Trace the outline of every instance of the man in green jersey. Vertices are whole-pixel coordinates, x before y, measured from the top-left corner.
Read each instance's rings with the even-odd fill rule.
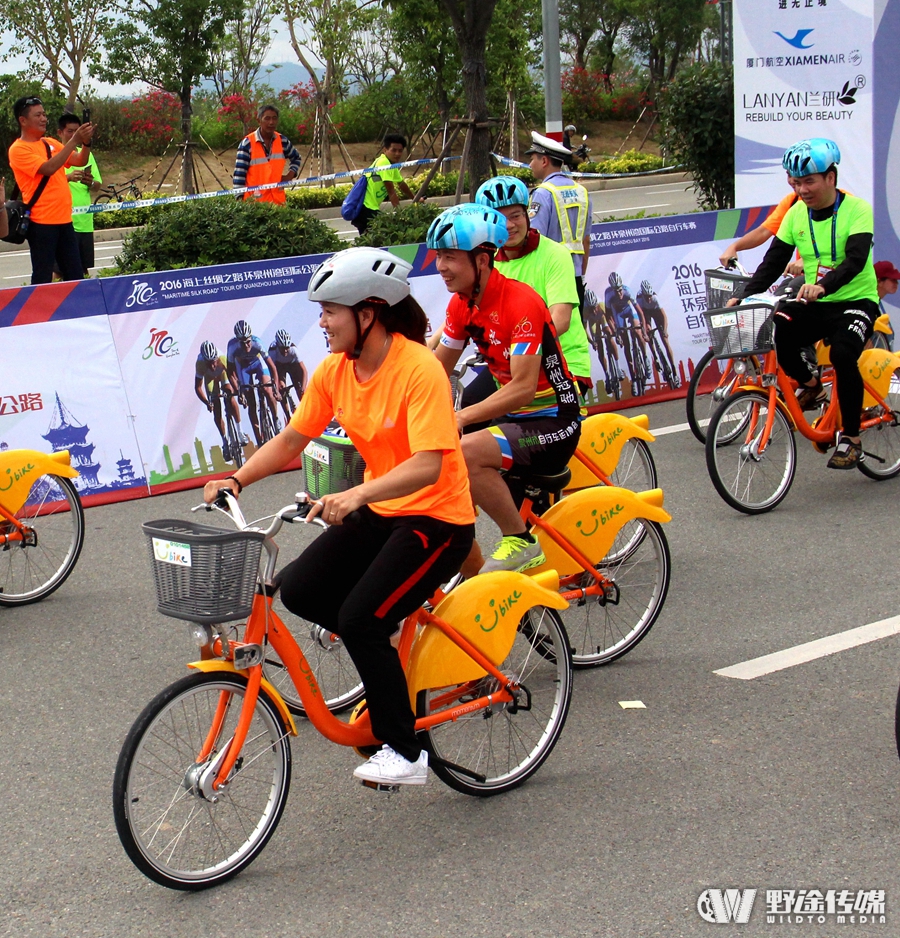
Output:
[[[498,252],[494,260],[501,264],[500,272],[506,276],[529,285],[539,294],[548,306],[566,362],[583,395],[592,387],[589,344],[580,313],[577,286],[570,254],[566,247],[531,228],[528,214],[529,192],[523,181],[513,176],[498,176],[487,181],[477,190],[475,202],[495,209],[505,216],[509,235],[507,242]]]
[[[66,171],[72,198],[73,207],[88,206],[92,203],[92,193],[98,192],[102,186],[102,179],[93,152],[89,151],[89,158],[86,165],[79,167],[71,167]],[[91,268],[95,266],[94,243],[94,215],[90,213],[73,215],[73,226],[76,233],[84,276],[87,277]],[[63,144],[68,143],[81,124],[81,120],[73,113],[65,113],[58,119],[58,129],[60,138]],[[76,152],[80,151],[82,147],[77,147]]]
[[[352,223],[362,235],[372,218],[377,215],[383,201],[389,200],[394,208],[398,207],[400,199],[396,189],[399,189],[407,199],[416,200],[408,185],[402,178],[400,169],[384,168],[401,162],[406,145],[406,140],[401,134],[389,134],[384,137],[382,154],[370,165],[378,172],[369,175],[363,207]]]
[[[801,385],[798,401],[802,409],[814,409],[825,397],[821,382],[800,351],[821,339],[830,340],[830,356],[837,377],[838,395],[844,428],[828,467],[838,469],[853,469],[864,457],[859,434],[864,389],[857,362],[879,314],[876,272],[872,261],[873,213],[870,204],[837,188],[839,149],[831,139],[815,138],[799,142],[784,153],[783,164],[800,199],[787,212],[771,245],[752,280],[744,287],[743,296],[750,296],[766,289],[778,278],[797,249],[803,264],[805,281],[795,298],[776,313],[775,344],[780,367]]]

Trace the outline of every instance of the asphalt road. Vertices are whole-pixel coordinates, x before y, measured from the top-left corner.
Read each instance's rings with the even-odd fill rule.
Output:
[[[900,819],[900,773],[893,733],[900,639],[891,637],[744,682],[714,674],[721,668],[898,614],[900,605],[895,548],[900,480],[875,484],[859,474],[834,472],[800,439],[798,476],[785,502],[771,514],[750,518],[735,513],[717,497],[707,477],[702,447],[685,431],[661,433],[653,447],[672,522],[666,526],[674,565],[668,602],[651,634],[626,658],[603,669],[577,672],[569,721],[551,758],[523,788],[483,801],[455,793],[432,777],[427,786],[393,796],[366,791],[351,778],[355,755],[323,741],[307,723],[293,742],[294,778],[287,810],[273,839],[253,865],[229,884],[201,894],[175,894],[146,880],[126,858],[113,828],[111,778],[122,739],[144,704],[182,674],[193,653],[185,625],[155,613],[141,520],[184,516],[200,495],[190,492],[88,510],[85,551],[71,579],[46,602],[17,609],[0,608],[0,805],[0,934],[21,938],[141,938],[178,935],[281,938],[444,938],[492,936],[637,938],[789,934],[807,936],[900,933],[900,875],[896,861]],[[766,889],[885,890],[887,924],[766,923]],[[749,925],[715,928],[697,914],[697,897],[710,886],[760,889]],[[250,515],[286,504],[300,477],[281,476],[251,487],[242,498]],[[652,428],[672,427],[685,421],[680,402],[650,407]],[[290,528],[279,539],[286,560],[310,533]],[[622,709],[618,702],[636,700],[647,709]]]
[[[697,210],[696,198],[687,183],[674,180],[596,191],[592,193],[595,222],[613,217],[621,217],[642,211],[646,214],[672,215]],[[31,266],[27,245],[24,250],[0,243],[0,289],[28,284],[31,276]],[[121,250],[122,240],[114,230],[98,232],[95,247],[96,266],[92,272],[114,265],[115,256]],[[335,229],[343,241],[351,241],[358,235],[352,224],[339,217],[327,217],[327,213],[321,213],[324,221]],[[108,236],[115,240],[98,240]]]

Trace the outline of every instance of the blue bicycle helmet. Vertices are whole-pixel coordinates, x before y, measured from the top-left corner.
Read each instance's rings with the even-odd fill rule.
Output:
[[[514,176],[497,176],[486,181],[478,188],[474,203],[496,209],[509,206],[527,206],[529,202],[529,190],[525,183],[520,179]]]
[[[248,322],[244,320],[240,320],[235,323],[234,332],[235,337],[239,339],[243,339],[252,337],[252,329]]]
[[[289,333],[283,329],[278,329],[275,335],[275,339],[276,345],[280,348],[288,348],[293,344]]]
[[[447,209],[433,221],[427,232],[426,241],[427,247],[434,250],[447,249],[470,251],[483,247],[494,249],[502,247],[508,239],[508,234],[505,217],[494,209],[482,205],[462,204]]]
[[[793,177],[802,177],[820,173],[824,173],[832,167],[840,163],[840,151],[838,145],[832,140],[825,138],[811,138],[797,143],[786,150],[783,156],[783,167],[788,174]]]
[[[219,357],[219,353],[215,345],[210,341],[205,341],[201,344],[200,351],[201,357],[206,361],[213,361]]]

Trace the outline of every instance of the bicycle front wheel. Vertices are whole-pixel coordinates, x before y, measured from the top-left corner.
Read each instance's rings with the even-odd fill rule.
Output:
[[[748,514],[760,514],[773,509],[784,499],[792,483],[796,469],[796,446],[791,425],[777,404],[770,405],[769,398],[755,391],[741,391],[728,398],[715,413],[708,427],[706,446],[706,460],[710,477],[718,493],[731,507]],[[772,407],[772,429],[767,442],[763,442],[765,426]]]
[[[741,385],[754,382],[759,372],[759,361],[753,357],[739,360],[744,363],[745,371],[741,373],[736,372],[733,360],[716,361],[713,350],[709,350],[698,362],[692,374],[688,387],[686,402],[686,417],[692,433],[701,443],[705,443],[707,432],[706,427],[716,408]]]
[[[544,607],[535,607],[525,615],[519,625],[512,649],[498,669],[519,685],[515,703],[498,703],[435,726],[419,735],[422,743],[429,753],[431,768],[440,779],[455,790],[475,796],[488,796],[507,791],[521,784],[544,763],[558,740],[567,717],[572,691],[572,668],[568,638],[558,612]],[[417,715],[421,717],[497,692],[500,688],[497,680],[490,675],[454,688],[421,691],[417,698]]]
[[[866,430],[861,435],[861,441],[866,458],[857,465],[863,474],[877,481],[881,481],[893,478],[900,474],[900,410],[900,374],[895,372],[891,379],[889,390],[885,397],[886,408],[894,415],[889,421]],[[867,416],[881,416],[885,414],[885,409],[879,405]]]
[[[134,864],[153,881],[173,889],[198,890],[224,882],[239,873],[261,852],[278,825],[288,796],[291,774],[291,752],[284,721],[270,698],[260,693],[242,752],[224,787],[213,793],[203,772],[214,764],[233,738],[248,682],[239,675],[224,673],[192,674],[167,688],[148,704],[128,734],[116,766],[113,791],[115,825],[123,847]],[[207,739],[214,734],[211,753],[201,762],[197,761]]]
[[[23,527],[21,531],[0,516],[0,535],[2,539],[0,550],[0,605],[23,605],[42,599],[54,592],[71,574],[82,549],[84,534],[84,514],[78,493],[71,479],[44,474],[35,481],[23,507],[14,515]]]
[[[602,595],[590,593],[572,602],[562,615],[571,642],[573,666],[577,668],[595,667],[608,664],[632,650],[648,633],[657,619],[666,599],[669,585],[671,561],[667,540],[660,524],[637,518],[622,528],[610,552],[596,567],[607,585]],[[596,582],[591,574],[585,572],[577,586],[585,590],[595,587]]]

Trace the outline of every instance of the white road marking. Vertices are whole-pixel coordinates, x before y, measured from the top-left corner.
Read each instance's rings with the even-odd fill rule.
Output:
[[[658,428],[650,427],[650,432],[655,436],[662,436],[684,431],[690,429],[690,425],[686,423],[685,423]],[[710,421],[709,418],[698,421],[700,427],[707,427]]]
[[[842,632],[715,671],[717,675],[743,680],[749,680],[801,664],[867,643],[879,640],[900,633],[900,615]]]
[[[599,216],[606,217],[607,215],[619,212],[626,212],[652,208],[659,207],[666,207],[672,203],[657,203],[655,204],[650,204],[627,207],[611,207],[593,211],[595,218]]]

